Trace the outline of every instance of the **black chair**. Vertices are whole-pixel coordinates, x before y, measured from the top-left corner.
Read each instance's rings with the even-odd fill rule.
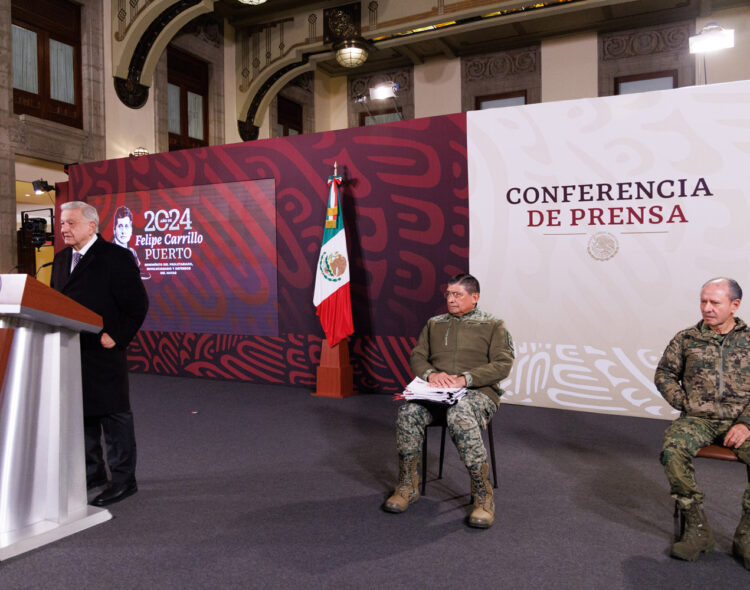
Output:
[[[695,457],[734,462],[739,462],[739,460],[734,452],[729,448],[720,445],[712,444],[700,449]],[[684,513],[679,508],[679,504],[675,499],[674,508],[674,525],[675,537],[679,540],[684,533],[685,521]],[[747,466],[747,471],[748,481],[750,484],[750,466]]]
[[[447,426],[444,412],[441,412],[425,430],[425,434],[423,442],[422,455],[421,494],[424,495],[426,487],[427,457],[427,450],[428,428],[439,426],[441,427],[441,440],[438,479],[442,479],[445,445]],[[497,488],[496,460],[495,456],[494,439],[492,427],[492,422],[490,421],[487,426],[487,434],[489,441],[491,464],[493,479],[493,488]]]

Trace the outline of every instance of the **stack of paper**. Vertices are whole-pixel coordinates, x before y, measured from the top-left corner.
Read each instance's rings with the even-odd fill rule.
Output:
[[[417,377],[409,384],[401,394],[395,394],[394,399],[398,400],[402,399],[409,400],[419,400],[450,405],[455,404],[464,396],[467,391],[466,387],[448,388],[435,387],[422,379]]]

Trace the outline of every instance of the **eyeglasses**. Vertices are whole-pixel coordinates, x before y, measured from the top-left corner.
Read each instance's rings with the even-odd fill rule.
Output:
[[[445,291],[443,294],[446,300],[447,299],[452,298],[456,299],[460,299],[468,293],[463,292],[449,291]]]

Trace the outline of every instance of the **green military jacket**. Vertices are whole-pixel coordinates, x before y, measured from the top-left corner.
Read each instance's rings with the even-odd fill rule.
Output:
[[[460,317],[449,314],[440,315],[430,318],[420,334],[416,347],[413,349],[410,360],[411,369],[416,376],[426,379],[431,372],[440,371],[453,375],[462,375],[466,377],[468,387],[483,392],[497,405],[503,392],[499,383],[507,377],[511,370],[514,358],[513,341],[502,320],[496,318],[490,314],[476,308]]]
[[[713,419],[730,419],[750,426],[750,328],[740,319],[735,317],[735,326],[732,331],[723,336],[715,333],[701,321],[695,326],[680,332],[669,343],[656,369],[655,378],[656,387],[667,402],[685,415]]]

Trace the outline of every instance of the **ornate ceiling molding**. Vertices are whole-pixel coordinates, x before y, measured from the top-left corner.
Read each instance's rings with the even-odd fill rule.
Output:
[[[254,122],[261,119],[272,99],[285,84],[300,75],[313,69],[315,64],[309,63],[309,55],[305,54],[299,61],[289,64],[274,71],[260,86],[253,95],[244,120],[238,120],[238,130],[243,141],[250,141],[258,138],[259,128]]]
[[[536,72],[538,67],[537,58],[537,48],[523,48],[523,49],[492,54],[474,56],[464,59],[465,65],[465,78],[467,82],[479,80],[495,79],[500,76],[508,76],[520,74],[527,74]]]
[[[602,57],[604,61],[633,57],[637,57],[675,51],[684,51],[688,45],[688,39],[692,32],[689,23],[678,23],[676,24],[669,24],[647,30],[634,30],[617,33],[605,34],[602,45],[603,53]]]
[[[112,17],[118,21],[113,23],[113,69],[115,90],[122,103],[131,108],[141,108],[147,100],[157,62],[169,42],[180,30],[198,15],[212,12],[215,0],[145,0],[142,5],[136,0],[129,2],[131,10],[129,22],[125,28],[122,23],[128,20],[125,4],[120,0],[113,0],[113,10]]]

